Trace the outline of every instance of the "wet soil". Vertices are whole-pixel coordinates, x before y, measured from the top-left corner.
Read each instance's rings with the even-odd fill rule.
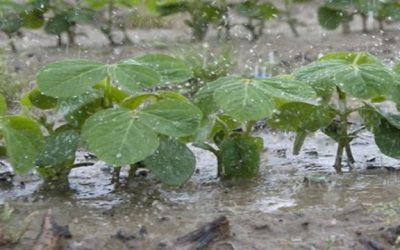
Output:
[[[119,187],[111,182],[112,168],[101,162],[96,162],[93,166],[73,169],[69,177],[69,190],[42,191],[42,183],[36,175],[16,176],[12,183],[2,182],[0,186],[0,205],[10,201],[15,210],[14,218],[16,224],[33,211],[39,211],[20,243],[9,248],[29,250],[38,233],[43,214],[51,207],[57,223],[68,226],[73,237],[65,242],[65,249],[190,249],[193,245],[176,245],[176,239],[221,216],[226,216],[230,225],[212,241],[207,249],[395,249],[399,233],[400,215],[399,187],[400,183],[400,162],[382,155],[375,145],[371,134],[365,133],[351,143],[357,163],[353,172],[345,171],[340,176],[334,173],[333,165],[336,144],[320,132],[308,138],[300,155],[293,156],[290,149],[295,135],[266,130],[255,133],[264,138],[265,147],[258,177],[252,180],[223,182],[216,178],[216,160],[208,152],[193,148],[196,155],[198,170],[192,179],[182,188],[172,189],[161,185],[151,175],[128,178],[128,169],[123,169]],[[294,39],[285,24],[274,22],[267,25],[265,36],[255,43],[249,43],[248,34],[238,27],[233,30],[232,46],[238,60],[235,73],[251,72],[254,66],[268,59],[270,51],[274,51],[282,72],[290,72],[292,68],[315,59],[321,53],[342,50],[368,51],[384,59],[389,64],[399,57],[400,37],[399,24],[389,25],[386,32],[373,31],[368,34],[362,34],[357,23],[353,26],[354,32],[343,36],[340,31],[326,32],[316,24],[316,15],[310,6],[296,10],[298,18],[305,23],[299,30],[302,36]],[[91,27],[83,26],[78,28],[87,35],[78,37],[78,45],[61,48],[54,47],[56,39],[39,32],[24,31],[25,37],[16,44],[20,50],[16,55],[6,51],[7,61],[11,68],[22,76],[26,84],[34,80],[34,74],[43,64],[64,58],[87,58],[113,61],[150,52],[164,52],[175,51],[190,45],[189,31],[178,23],[172,30],[134,30],[129,33],[135,44],[111,48],[107,46],[105,38]],[[206,41],[213,49],[223,45],[212,31]],[[5,40],[1,39],[0,44],[4,46]]]

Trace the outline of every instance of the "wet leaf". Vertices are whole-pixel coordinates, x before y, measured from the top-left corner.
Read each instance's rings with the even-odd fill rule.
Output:
[[[108,73],[107,71],[108,66],[100,62],[85,60],[66,60],[49,64],[43,67],[38,73],[36,78],[39,89],[46,95],[57,97],[72,97],[81,95],[90,90],[97,83],[106,78]]]
[[[70,125],[76,128],[81,128],[86,119],[98,111],[102,109],[103,93],[99,90],[93,90],[82,95],[68,98],[62,98],[59,100],[58,113],[61,114]]]
[[[90,151],[97,155],[100,159],[117,166],[135,163],[144,159],[155,152],[159,144],[159,140],[156,134],[149,128],[141,123],[131,110],[122,108],[115,108],[101,111],[90,117],[85,123],[82,129],[82,139],[85,143]]]
[[[166,99],[157,102],[145,108],[140,112],[139,116],[139,120],[150,128],[157,132],[168,136],[177,137],[185,136],[193,134],[198,128],[200,124],[202,118],[202,114],[200,110],[195,106],[185,101],[176,100],[172,99]]]
[[[305,66],[295,71],[294,76],[298,79],[306,82],[312,85],[317,84],[321,87],[321,83],[326,84],[326,88],[331,88],[331,84],[340,88],[346,93],[358,98],[365,99],[369,99],[374,97],[388,94],[394,82],[394,77],[391,72],[379,63],[371,63],[375,60],[367,56],[363,53],[359,53],[353,58],[352,54],[348,59],[328,59],[336,57],[335,55],[331,55],[323,60]],[[344,57],[343,53],[340,53],[337,58]]]
[[[195,169],[196,163],[196,159],[193,153],[186,145],[179,142],[173,139],[166,140],[162,140],[158,148],[155,153],[148,157],[144,162],[145,166],[150,170],[165,184],[173,186],[180,186],[184,184],[193,174]]]
[[[150,88],[160,85],[161,75],[154,70],[147,66],[137,65],[133,64],[119,63],[120,64],[109,65],[109,71],[114,84],[123,88],[129,91],[137,91],[146,88]]]
[[[5,143],[7,150],[7,155],[11,164],[16,172],[25,172],[31,169],[34,165],[36,158],[43,147],[44,141],[39,125],[34,120],[21,116],[9,116],[1,118],[0,129],[4,137]]]
[[[222,164],[224,171],[224,176],[228,178],[251,178],[256,176],[258,172],[260,161],[260,154],[263,148],[263,141],[261,138],[245,137],[236,137],[232,138],[229,138],[223,141],[220,146],[219,163]]]
[[[346,16],[346,14],[344,11],[330,8],[331,7],[323,6],[318,9],[318,20],[320,25],[324,28],[329,30],[333,30],[339,27],[341,23],[342,23]]]
[[[185,62],[179,59],[175,58],[171,56],[159,54],[151,54],[136,58],[132,60],[128,60],[127,62],[131,62],[137,64],[141,64],[151,68],[152,69],[157,72],[161,75],[161,84],[176,83],[181,83],[188,80],[193,77],[193,73]]]
[[[57,107],[58,101],[56,98],[42,94],[40,90],[37,88],[33,88],[29,93],[28,97],[31,104],[36,107],[43,110],[52,109],[56,107]]]
[[[258,120],[270,116],[275,107],[274,102],[274,98],[289,100],[309,100],[313,97],[315,97],[315,92],[308,86],[287,77],[276,77],[265,80],[259,79],[245,79],[238,77],[225,77],[217,80],[205,87],[205,90],[200,90],[201,92],[206,91],[207,94],[209,88],[209,92],[213,93],[213,101],[227,114],[233,118],[241,121]],[[208,109],[212,108],[205,103],[204,109]],[[196,96],[197,100],[201,100],[197,94]],[[208,102],[208,98],[204,100]]]
[[[44,148],[38,157],[36,161],[36,165],[41,167],[50,166],[61,165],[67,162],[73,162],[75,158],[75,153],[78,147],[80,136],[78,132],[74,130],[65,130],[56,132],[45,138],[45,144]]]
[[[336,115],[336,111],[332,108],[328,106],[319,106],[306,103],[295,102],[291,102],[285,104],[279,108],[279,112],[273,115],[268,121],[268,123],[271,127],[291,131],[296,131],[313,132],[321,128],[329,125],[332,121]]]
[[[375,142],[376,144],[379,148],[382,153],[393,158],[400,159],[400,129],[392,125],[391,123],[384,119],[381,119],[380,123],[379,124],[374,130]]]

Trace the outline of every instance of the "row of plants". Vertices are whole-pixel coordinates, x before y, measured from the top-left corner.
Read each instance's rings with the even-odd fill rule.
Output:
[[[326,0],[324,5],[318,8],[318,19],[321,26],[329,30],[337,29],[341,25],[344,33],[350,33],[350,22],[354,20],[354,17],[359,16],[362,20],[362,26],[363,32],[368,32],[368,22],[377,21],[380,30],[385,30],[384,25],[385,21],[400,21],[400,3],[396,0],[385,0],[381,1],[371,0],[356,0],[352,1],[342,0]]]
[[[58,36],[58,46],[63,44],[62,38],[65,33],[69,44],[75,43],[77,25],[87,23],[95,25],[105,36],[111,45],[117,45],[131,42],[126,30],[136,26],[139,22],[152,23],[156,26],[164,25],[159,17],[174,15],[180,13],[186,14],[185,24],[192,30],[193,40],[202,41],[211,27],[215,27],[220,37],[229,38],[232,27],[240,25],[249,31],[251,40],[256,40],[262,36],[266,25],[267,21],[278,18],[287,23],[295,36],[300,35],[296,28],[300,23],[292,14],[295,5],[312,0],[285,0],[278,6],[269,1],[255,0],[231,1],[226,0],[222,1],[165,0],[161,1],[153,0],[148,1],[138,0],[95,0],[75,1],[53,0],[28,0],[23,3],[10,0],[1,0],[0,5],[0,30],[8,36],[11,48],[17,51],[12,39],[18,36],[22,36],[21,28],[34,29],[43,28],[46,33]],[[329,30],[338,28],[342,24],[344,32],[350,32],[350,22],[358,15],[363,19],[363,29],[367,33],[367,21],[371,18],[378,21],[380,29],[384,29],[384,21],[400,21],[400,4],[395,0],[378,1],[374,0],[345,1],[341,0],[326,0],[324,5],[318,8],[318,17],[320,25]],[[122,41],[118,41],[115,37],[115,30],[121,31],[123,35]],[[240,17],[238,21],[232,18],[232,14]],[[139,19],[143,16],[144,20]]]
[[[156,26],[163,26],[161,20],[153,21],[157,19],[155,13],[148,12],[144,15],[139,13],[139,9],[148,9],[150,10],[154,1],[126,0],[87,0],[83,1],[45,0],[29,0],[22,2],[17,2],[10,0],[2,0],[0,3],[0,29],[9,39],[12,50],[16,52],[16,47],[12,40],[17,36],[22,36],[21,28],[32,29],[38,29],[43,28],[46,33],[57,36],[59,47],[63,44],[62,34],[66,34],[69,44],[74,44],[77,33],[76,28],[78,24],[90,23],[98,26],[99,30],[105,35],[111,45],[117,45],[118,43],[112,33],[117,30],[121,30],[124,36],[122,43],[131,42],[126,32],[128,28],[141,24],[136,22],[144,22],[139,17],[144,17],[147,23],[151,22]]]
[[[193,175],[196,165],[196,160],[188,144],[208,150],[214,154],[218,162],[218,177],[223,178],[250,178],[256,176],[260,165],[260,155],[264,147],[263,140],[252,133],[255,123],[260,120],[266,120],[269,127],[296,133],[293,150],[294,154],[298,154],[307,135],[320,129],[337,142],[337,153],[334,167],[339,174],[342,170],[343,154],[347,155],[347,164],[351,169],[355,161],[351,149],[351,142],[361,130],[369,130],[374,134],[376,143],[383,154],[396,158],[400,158],[400,115],[381,110],[377,103],[389,100],[400,105],[400,66],[390,69],[371,54],[360,52],[340,52],[326,55],[317,61],[294,71],[292,75],[282,75],[264,79],[235,76],[226,76],[208,83],[197,92],[191,100],[176,92],[168,91],[150,91],[156,87],[171,86],[189,81],[193,78],[193,73],[184,61],[167,55],[146,55],[110,64],[88,60],[66,60],[48,64],[39,71],[36,78],[37,86],[21,97],[21,113],[9,115],[4,98],[0,98],[0,129],[2,146],[0,151],[8,160],[17,173],[35,170],[48,182],[67,182],[68,174],[74,165],[77,150],[90,152],[117,169],[123,166],[130,166],[134,171],[138,166],[147,168],[165,184],[173,186],[181,186]],[[348,117],[356,112],[363,122],[359,127],[349,127]]]

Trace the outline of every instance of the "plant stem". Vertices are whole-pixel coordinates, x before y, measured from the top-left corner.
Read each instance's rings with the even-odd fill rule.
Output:
[[[7,37],[9,38],[9,42],[8,42],[10,47],[11,47],[13,53],[16,53],[17,51],[17,49],[15,43],[14,43],[12,35],[10,33],[6,33]]]
[[[105,104],[104,102],[105,107],[111,107],[112,105],[112,96],[110,92],[110,89],[112,85],[112,81],[110,76],[107,76],[105,88],[104,92],[105,98],[105,102],[104,100]]]
[[[295,37],[299,37],[299,34],[296,28],[296,20],[292,17],[291,8],[292,0],[286,0],[284,1],[285,9],[286,21],[288,24],[291,30]]]
[[[253,127],[253,126],[255,123],[255,121],[249,121],[246,123],[246,127],[244,133],[244,134],[248,136],[251,134]]]
[[[345,147],[347,158],[349,163],[353,164],[354,162],[355,164],[355,160],[351,150],[351,147],[349,143],[347,143]]]
[[[339,133],[339,138],[338,145],[335,162],[334,167],[337,173],[341,173],[342,162],[343,152],[344,148],[346,147],[348,143],[347,126],[347,114],[346,99],[346,95],[345,93],[341,91],[339,87],[337,87],[337,91],[339,99],[338,101],[339,115],[340,121],[338,135]],[[355,59],[358,60],[358,58]]]
[[[121,168],[121,166],[116,166],[115,165],[114,170],[112,174],[112,183],[117,185],[118,187],[119,183],[119,180]]]

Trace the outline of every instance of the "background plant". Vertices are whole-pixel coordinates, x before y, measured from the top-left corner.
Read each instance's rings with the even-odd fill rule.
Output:
[[[180,13],[187,13],[190,18],[185,20],[186,25],[191,28],[192,32],[192,38],[196,41],[203,41],[206,35],[209,28],[210,24],[217,24],[224,23],[224,18],[226,18],[227,12],[227,8],[224,6],[215,4],[214,1],[206,1],[184,0],[170,0],[166,1],[163,1],[157,4],[157,10],[161,16],[166,16],[175,14]]]
[[[9,43],[11,48],[14,52],[18,51],[13,41],[14,36],[20,34],[22,27],[33,29],[37,29],[43,26],[45,21],[44,14],[47,10],[47,5],[48,1],[44,0],[32,0],[27,2],[23,4],[17,3],[13,1],[4,0],[0,2],[0,31],[4,32],[9,39]]]
[[[63,33],[67,34],[68,40],[68,44],[74,44],[75,42],[76,31],[75,31],[77,24],[88,23],[92,22],[95,14],[94,10],[88,8],[84,6],[82,6],[81,1],[68,2],[61,0],[50,0],[45,3],[47,11],[49,16],[46,20],[44,28],[45,32],[57,36],[58,40],[57,45],[62,46],[63,45],[62,38]]]
[[[254,41],[258,40],[263,34],[265,26],[265,22],[274,18],[278,16],[279,11],[274,5],[270,3],[266,3],[258,0],[248,0],[234,4],[233,3],[233,8],[237,14],[247,19],[247,22],[243,23],[243,27],[247,29],[251,34],[251,40]]]
[[[335,29],[341,25],[343,26],[343,33],[350,33],[350,23],[353,19],[354,16],[358,15],[362,18],[363,30],[364,32],[368,32],[367,22],[369,17],[378,21],[380,30],[384,30],[384,21],[389,20],[396,21],[400,20],[399,14],[400,6],[398,1],[392,0],[385,1],[365,0],[348,1],[334,0],[327,0],[324,5],[319,8],[318,15],[319,22],[321,26],[329,30]]]

